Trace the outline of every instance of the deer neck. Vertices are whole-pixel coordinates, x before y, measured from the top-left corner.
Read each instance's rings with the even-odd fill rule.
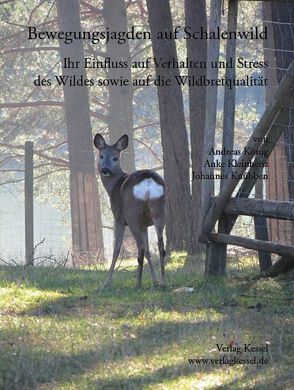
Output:
[[[115,176],[109,177],[105,177],[101,176],[101,179],[105,189],[108,194],[111,199],[112,197],[113,191],[114,191],[118,188],[115,188],[119,185],[120,187],[122,183],[128,176],[128,174],[121,169]]]

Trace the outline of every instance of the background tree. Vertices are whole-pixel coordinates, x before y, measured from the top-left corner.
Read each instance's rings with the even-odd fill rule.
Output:
[[[50,88],[33,87],[32,81],[40,71],[49,77],[61,73],[58,41],[28,41],[26,25],[36,25],[41,30],[58,30],[57,8],[55,2],[27,0],[27,2],[13,1],[1,5],[0,39],[1,61],[0,71],[1,79],[0,102],[1,114],[1,162],[4,161],[1,173],[1,183],[14,192],[22,193],[22,182],[23,144],[26,139],[33,139],[35,144],[35,190],[37,200],[57,208],[67,224],[71,213],[69,198],[69,162],[66,127],[63,112],[64,107],[63,88],[55,85]],[[88,89],[93,132],[101,132],[111,138],[112,131],[129,132],[120,127],[120,120],[131,117],[132,110],[137,168],[151,168],[163,175],[162,145],[161,138],[165,140],[165,165],[171,188],[172,204],[181,208],[169,206],[167,235],[169,242],[175,241],[174,248],[188,247],[185,242],[179,246],[173,238],[179,233],[182,240],[189,242],[197,236],[194,223],[191,236],[188,226],[195,214],[196,227],[201,224],[196,215],[199,210],[196,206],[199,199],[190,203],[189,169],[191,164],[187,138],[191,137],[192,160],[198,159],[195,147],[200,146],[198,135],[203,126],[196,127],[196,119],[200,123],[203,105],[200,88],[193,88],[173,86],[161,94],[161,123],[168,121],[161,136],[158,112],[157,87],[134,87],[125,92],[125,98],[118,87],[115,95],[109,92],[108,87],[95,86]],[[105,1],[111,20],[107,22],[102,0],[80,1],[80,18],[84,31],[102,31],[105,27],[119,23],[121,30],[133,25],[149,31],[148,14],[144,1]],[[257,88],[248,89],[238,88],[237,92],[236,121],[236,148],[242,148],[263,108],[262,95]],[[144,60],[153,54],[150,40],[132,40],[126,45],[106,46],[103,41],[98,44],[83,41],[85,55],[102,61],[113,49],[113,56],[124,56],[136,60]],[[205,24],[204,2],[186,2],[186,9],[174,0],[169,0],[170,17],[175,25],[183,25],[184,15],[193,29]],[[176,39],[176,46],[173,42],[166,50],[171,54],[173,49],[180,60],[186,59],[188,50],[190,56],[200,59],[206,54],[197,55],[202,47],[199,40]],[[260,2],[240,2],[241,10],[238,17],[240,28],[245,29],[252,24],[252,20],[261,23]],[[110,248],[111,225],[108,204],[101,189],[100,199],[103,210],[104,236]],[[240,41],[238,45],[238,55],[254,60],[261,51],[256,40],[249,45]],[[222,108],[220,103],[217,115],[216,147],[221,148],[222,122]],[[110,69],[87,69],[88,78],[110,78]],[[131,69],[132,78],[144,78],[154,70],[150,69]],[[224,60],[225,44],[220,41],[220,59]],[[201,183],[194,181],[193,186],[193,197],[198,195],[197,187]],[[158,1],[155,13],[166,13],[165,2],[161,2],[163,9],[158,10]],[[183,111],[188,113],[190,104],[191,127],[188,117],[184,118]],[[160,58],[167,54],[161,48],[157,52]],[[192,161],[192,170],[198,170],[198,162]],[[172,77],[179,74],[179,70],[171,70]],[[244,223],[237,226],[244,235]],[[126,70],[115,70],[114,77]],[[197,74],[197,70],[189,69],[190,75]],[[180,188],[176,182],[179,178],[184,189]],[[224,98],[220,87],[219,102]],[[182,75],[189,73],[186,69],[180,69]],[[118,125],[110,125],[113,117]],[[241,76],[249,70],[239,70]],[[226,29],[223,17],[221,28]],[[130,78],[130,69],[124,76]],[[166,41],[162,41],[160,46],[166,46]],[[220,68],[220,78],[225,73]],[[158,73],[164,74],[163,70],[159,68]],[[174,187],[179,192],[174,196]],[[187,208],[182,214],[182,206]],[[160,29],[167,25],[166,20]],[[183,225],[184,232],[174,232],[181,230]],[[169,28],[173,24],[168,20]],[[263,71],[254,70],[255,74]],[[179,223],[175,223],[179,215]],[[169,240],[169,232],[173,233]],[[169,58],[175,58],[172,53]],[[176,169],[178,163],[182,166]],[[115,21],[115,14],[119,21]]]
[[[63,87],[64,95],[64,99],[65,115],[67,127],[67,136],[69,155],[70,179],[71,212],[72,224],[72,235],[73,249],[79,253],[90,252],[99,252],[99,255],[103,257],[103,249],[102,228],[99,199],[95,170],[91,123],[90,121],[88,91],[86,86],[72,87],[68,83]],[[57,0],[58,20],[60,31],[81,31],[80,16],[80,8],[78,0]],[[74,40],[71,45],[64,44],[64,41],[60,41],[60,49],[61,59],[70,58],[71,61],[78,61],[81,65],[77,68],[63,68],[63,75],[69,77],[86,78],[86,73],[83,64],[84,54],[82,41],[78,40]]]
[[[128,134],[129,138],[129,147],[122,156],[122,164],[129,173],[135,171],[135,160],[133,138],[133,88],[131,82],[132,78],[131,69],[131,57],[129,43],[127,39],[125,43],[119,43],[113,39],[108,42],[106,48],[106,57],[109,57],[112,62],[124,62],[128,63],[128,67],[112,66],[107,71],[107,75],[109,79],[117,79],[121,77],[130,81],[129,86],[114,86],[110,85],[108,89],[109,99],[109,113],[108,117],[109,133],[110,142],[113,143],[123,134]],[[103,12],[105,27],[112,31],[128,31],[128,26],[125,0],[103,0]]]
[[[169,250],[183,250],[187,249],[190,242],[191,230],[190,196],[189,177],[189,152],[182,93],[180,85],[176,83],[175,76],[179,76],[179,69],[175,68],[164,68],[160,67],[156,69],[156,76],[166,80],[171,79],[171,86],[162,85],[158,87],[158,96],[161,130],[163,156],[164,174],[167,190],[167,222],[166,226],[167,236],[167,246]],[[170,5],[168,0],[162,0],[159,8],[157,0],[147,0],[147,5],[149,16],[149,20],[152,37],[152,43],[154,56],[159,59],[161,58],[165,61],[170,60],[177,59],[176,45],[174,39],[157,39],[157,34],[161,32],[173,32],[173,26]]]
[[[196,174],[200,174],[202,167],[203,145],[205,126],[206,100],[206,87],[201,87],[189,86],[190,133],[191,153],[192,169]],[[195,253],[200,250],[198,238],[201,232],[202,208],[202,180],[192,180],[192,200],[191,204],[192,220],[192,229],[190,249],[190,253]],[[192,31],[199,31],[200,25],[207,31],[206,0],[201,0],[197,1],[191,0],[185,0],[185,25],[191,27]],[[189,39],[187,42],[187,56],[189,60],[196,63],[202,61],[206,64],[207,58],[207,42],[204,38],[203,40]],[[206,76],[206,68],[190,67],[188,71],[189,76],[193,76],[197,79],[201,76]]]
[[[9,157],[3,160],[6,165],[2,167],[0,184],[10,186],[9,190],[22,192],[22,178],[17,177],[22,170],[23,158],[23,144],[26,139],[33,139],[35,144],[35,197],[42,203],[58,208],[63,218],[62,223],[68,223],[68,216],[71,212],[69,202],[69,169],[67,136],[64,124],[63,109],[64,105],[62,87],[53,86],[45,88],[32,86],[32,81],[41,70],[44,77],[50,77],[61,72],[60,67],[59,48],[54,41],[45,43],[27,40],[27,30],[24,26],[31,24],[43,29],[58,30],[56,10],[55,3],[43,2],[36,4],[32,1],[25,3],[17,1],[1,5],[1,38],[0,42],[1,56],[1,82],[2,88],[0,106],[3,113],[1,125],[1,157],[9,153]],[[150,131],[147,127],[149,122],[156,125],[153,115],[155,105],[148,104],[148,122],[143,111],[137,112],[136,119],[137,138],[141,157],[149,162],[149,166],[154,166],[152,161],[153,157],[160,162],[161,147],[157,137],[155,142],[156,148],[150,146],[151,139],[145,134]],[[107,88],[92,87],[88,89],[90,97],[92,123],[95,130],[106,134],[108,127],[109,113],[114,106],[109,101]],[[80,15],[85,31],[103,26],[105,22],[100,1],[81,1]],[[132,25],[146,18],[146,11],[140,8],[141,2],[125,4]],[[104,43],[95,46],[83,41],[85,55],[100,59],[106,56]],[[101,200],[103,208],[106,239],[109,240],[111,224],[109,220],[109,211],[102,192]],[[88,77],[105,78],[105,69],[88,69]],[[133,49],[133,55],[145,50],[136,43]],[[141,107],[146,106],[144,102],[146,97],[140,98],[141,90],[137,90]],[[115,115],[124,118],[124,113],[117,110]],[[157,128],[155,133],[152,129],[153,137],[160,133]],[[124,8],[123,16],[126,24],[126,13]],[[140,158],[141,168],[145,166]],[[60,236],[60,244],[65,243]]]

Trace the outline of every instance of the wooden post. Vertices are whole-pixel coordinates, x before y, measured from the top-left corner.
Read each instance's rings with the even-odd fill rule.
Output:
[[[265,241],[269,241],[268,231],[266,218],[262,215],[259,215],[254,217],[255,236],[256,239]],[[259,250],[258,252],[259,262],[260,272],[265,271],[269,268],[270,268],[272,264],[271,255],[270,253]],[[263,197],[263,183],[260,178],[256,183],[255,186],[255,198],[258,199],[262,199]]]
[[[227,84],[225,88],[224,101],[223,136],[222,143],[222,147],[232,151],[234,145],[235,106],[235,86],[230,87]],[[227,245],[224,243],[210,243],[207,249],[205,274],[210,275],[225,275],[226,271],[227,251]],[[236,49],[236,40],[227,41],[226,58],[227,64],[232,62],[232,67],[226,67],[226,78],[231,80],[235,79],[236,73],[235,67]],[[229,0],[228,19],[228,31],[236,31],[237,27],[238,5],[238,0]],[[220,186],[222,190],[224,185],[229,179],[231,168],[229,168],[229,159],[231,156],[224,154],[222,156],[222,165],[221,174],[226,176],[228,178],[221,181]],[[228,217],[223,213],[219,221],[218,232],[221,233],[227,233]]]
[[[225,213],[231,216],[247,215],[248,216],[262,216],[266,218],[288,220],[294,220],[294,202],[290,201],[275,201],[252,198],[237,198],[235,197],[230,199],[225,208]]]
[[[33,254],[34,246],[34,234],[33,201],[33,142],[27,140],[25,143],[25,257],[26,265],[34,265],[34,258]]]
[[[294,260],[293,254],[294,252],[294,247],[287,245],[274,242],[258,240],[257,239],[253,239],[231,235],[218,233],[211,233],[208,239],[214,242],[224,243],[228,245],[240,246],[245,248],[259,251],[261,250],[267,252],[274,253],[278,254],[283,257],[290,257]]]

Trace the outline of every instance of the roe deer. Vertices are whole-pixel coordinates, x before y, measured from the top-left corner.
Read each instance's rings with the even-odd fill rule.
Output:
[[[163,231],[165,223],[165,185],[164,181],[158,174],[151,170],[139,170],[129,175],[122,170],[120,163],[120,153],[128,147],[128,136],[124,135],[113,145],[108,145],[101,134],[96,134],[94,140],[94,145],[99,151],[99,159],[98,168],[102,182],[109,196],[112,210],[115,221],[115,238],[113,256],[112,261],[107,278],[103,286],[103,288],[111,284],[114,270],[123,239],[125,226],[128,226],[136,242],[138,251],[138,261],[137,288],[141,287],[144,254],[148,261],[154,286],[158,285],[150,254],[148,240],[148,226],[155,225],[158,241],[158,247],[160,255],[161,275],[160,283],[163,288],[165,285],[165,279],[164,260],[165,252],[163,238]]]

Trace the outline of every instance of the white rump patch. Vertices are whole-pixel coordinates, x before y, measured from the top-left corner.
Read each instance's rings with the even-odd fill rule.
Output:
[[[138,184],[134,186],[133,191],[134,196],[138,199],[143,200],[155,199],[159,198],[164,195],[164,190],[163,186],[159,184],[152,178],[147,178],[142,181]]]

